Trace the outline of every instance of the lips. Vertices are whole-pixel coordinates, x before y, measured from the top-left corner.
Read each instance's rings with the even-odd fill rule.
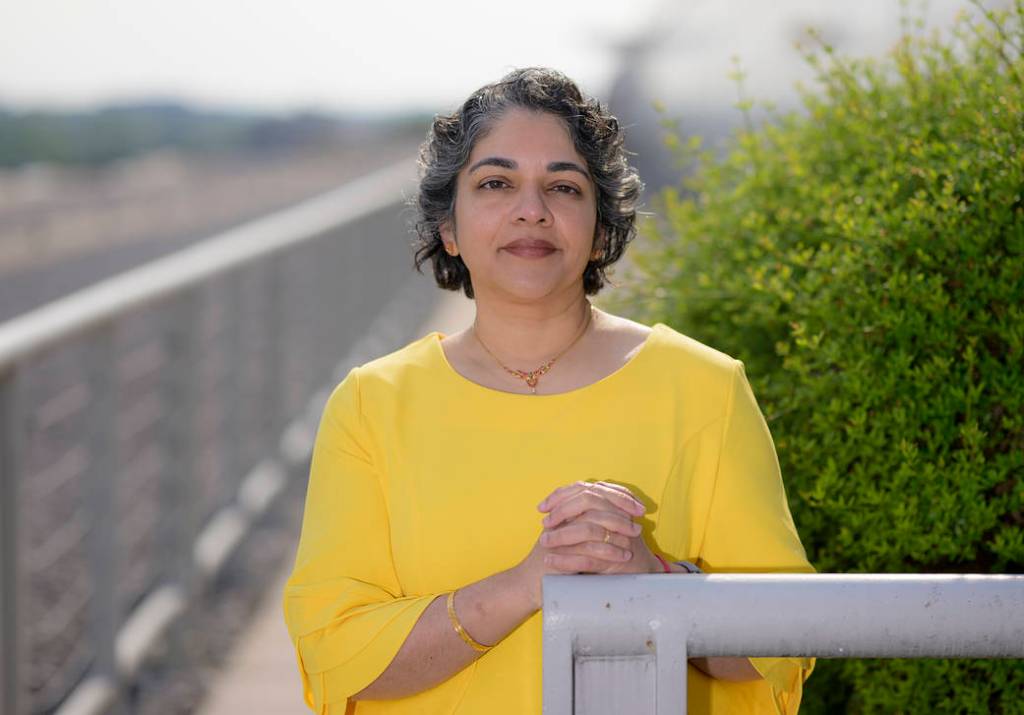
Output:
[[[517,239],[502,247],[502,250],[522,258],[540,258],[545,257],[553,253],[557,250],[554,245],[547,241],[542,239]]]

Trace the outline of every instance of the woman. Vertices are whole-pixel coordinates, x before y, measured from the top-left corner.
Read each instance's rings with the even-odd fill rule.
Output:
[[[429,335],[398,351],[350,371],[325,408],[315,447],[301,541],[284,606],[309,705],[320,713],[541,713],[541,580],[544,574],[686,572],[688,560],[714,571],[810,571],[789,513],[770,437],[738,362],[659,324],[652,328],[594,309],[586,298],[604,287],[605,273],[632,239],[640,182],[626,161],[618,122],[559,72],[535,68],[516,71],[476,92],[451,116],[437,117],[421,151],[417,266],[430,261],[440,287],[463,291],[477,303],[474,323],[454,336]],[[690,661],[689,712],[795,712],[811,662],[797,659],[704,658]]]

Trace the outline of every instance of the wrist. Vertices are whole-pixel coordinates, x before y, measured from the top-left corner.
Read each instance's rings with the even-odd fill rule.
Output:
[[[528,610],[530,615],[540,610],[543,604],[542,587],[542,575],[533,574],[526,566],[526,560],[508,570],[506,574],[511,584],[511,589],[522,604],[524,609]]]
[[[664,573],[671,572],[672,568],[667,561],[654,552],[650,552],[650,557],[649,562],[648,573]]]

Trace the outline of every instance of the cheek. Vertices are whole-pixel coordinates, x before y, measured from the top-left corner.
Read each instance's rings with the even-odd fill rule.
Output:
[[[586,250],[590,251],[596,238],[597,222],[594,212],[590,209],[580,210],[576,220],[577,232],[581,242],[585,245]]]

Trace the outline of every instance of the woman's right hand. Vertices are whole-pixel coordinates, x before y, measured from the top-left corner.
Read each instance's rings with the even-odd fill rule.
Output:
[[[561,517],[571,517],[554,524],[550,516],[546,516],[543,524],[545,528],[527,556],[515,569],[534,608],[539,610],[542,606],[541,580],[544,575],[575,573],[612,573],[621,571],[622,565],[632,560],[634,540],[640,533],[640,526],[633,520],[645,514],[645,506],[623,487],[605,482],[578,482],[555,490],[537,506],[540,511],[549,511],[557,504]],[[551,529],[572,529],[575,535],[573,546],[551,546]],[[571,571],[564,566],[572,562]]]

